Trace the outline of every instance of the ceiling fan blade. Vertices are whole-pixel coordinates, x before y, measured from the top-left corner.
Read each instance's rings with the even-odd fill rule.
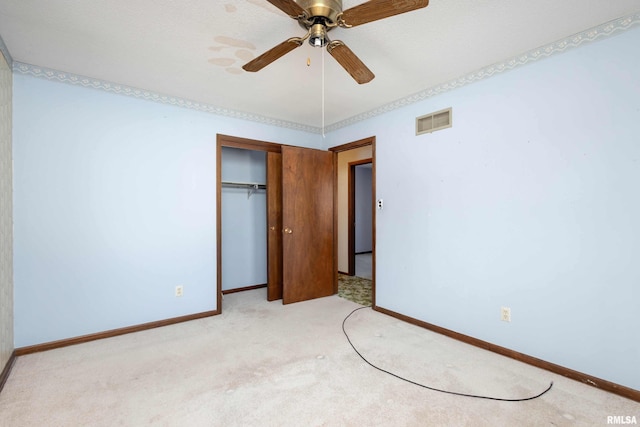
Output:
[[[336,61],[355,79],[357,83],[362,84],[367,83],[372,80],[375,76],[367,67],[342,41],[336,40],[327,45],[327,50]]]
[[[430,0],[371,0],[344,11],[340,19],[340,25],[346,27],[351,27],[382,19],[396,15],[416,10],[428,6]]]
[[[241,67],[246,71],[255,72],[260,70],[303,44],[303,39],[297,38],[290,38],[264,53]]]
[[[291,17],[296,18],[300,16],[304,15],[304,11],[301,6],[300,6],[293,0],[266,0],[270,3],[278,8]]]

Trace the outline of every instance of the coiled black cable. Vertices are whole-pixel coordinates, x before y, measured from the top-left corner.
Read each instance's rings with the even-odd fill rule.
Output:
[[[362,360],[372,367],[378,370],[401,380],[429,390],[454,395],[475,398],[509,402],[520,402],[532,400],[540,397],[549,391],[553,387],[553,382],[551,382],[548,388],[540,393],[534,396],[523,398],[502,398],[464,393],[445,390],[432,387],[416,382],[393,373],[379,367],[368,361],[358,350],[352,342],[345,328],[346,321],[357,311],[371,307],[361,307],[354,310],[348,315],[345,318],[342,323],[342,330],[350,345]]]

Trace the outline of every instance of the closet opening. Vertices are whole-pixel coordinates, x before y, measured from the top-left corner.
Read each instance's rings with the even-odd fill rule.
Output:
[[[298,147],[217,134],[217,309],[222,312],[223,293],[228,293],[266,287],[268,301],[281,300],[286,304],[332,295],[337,292],[335,229],[334,152]]]
[[[280,194],[278,181],[269,185],[268,164],[272,156],[280,156],[281,148],[279,144],[218,134],[217,139],[217,276],[217,312],[222,312],[223,294],[267,287],[267,300],[275,300],[281,298],[282,281],[273,274],[281,273],[282,258],[277,256],[278,247],[273,247],[273,240],[278,240],[274,232],[270,237],[267,226],[269,209],[267,204]]]
[[[232,147],[222,147],[221,154],[222,176],[221,175],[222,235],[222,290],[222,294],[267,287],[267,195],[266,172],[266,152]]]

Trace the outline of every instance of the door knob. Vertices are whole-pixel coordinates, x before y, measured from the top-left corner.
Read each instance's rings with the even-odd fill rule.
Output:
[[[284,232],[287,234],[292,234],[293,231],[289,228],[288,227],[284,229]]]
[[[275,226],[271,226],[270,229],[271,231],[275,231]]]

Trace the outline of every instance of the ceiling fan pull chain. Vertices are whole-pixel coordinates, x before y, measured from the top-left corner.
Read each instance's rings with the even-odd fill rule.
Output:
[[[325,53],[323,48],[321,53],[322,57],[322,97],[321,95],[322,101],[322,133],[323,139],[325,136]]]

